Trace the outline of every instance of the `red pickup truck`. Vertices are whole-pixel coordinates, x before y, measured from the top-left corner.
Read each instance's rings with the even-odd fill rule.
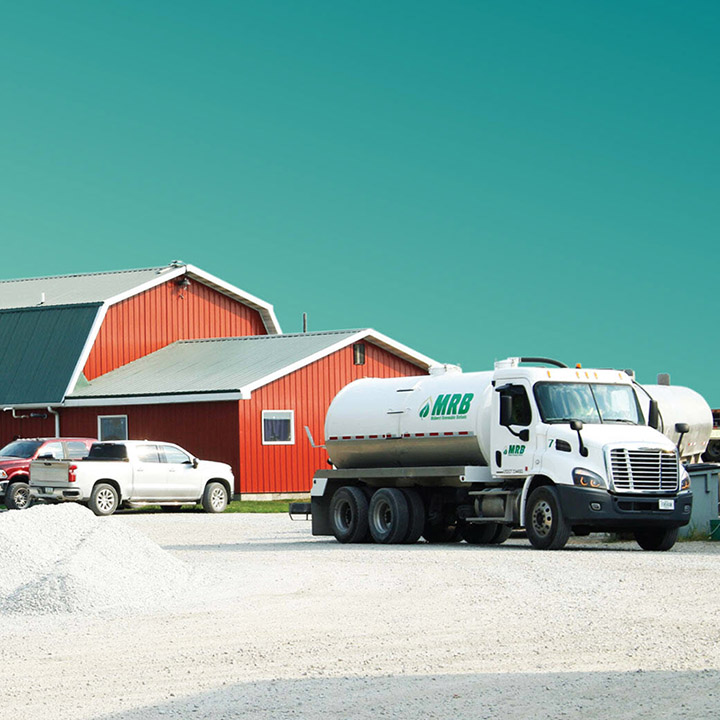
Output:
[[[14,440],[0,450],[0,503],[4,503],[8,509],[24,509],[30,505],[29,482],[29,466],[31,461],[39,458],[59,460],[66,459],[79,459],[87,456],[90,446],[97,440],[88,438],[61,438],[31,438]]]

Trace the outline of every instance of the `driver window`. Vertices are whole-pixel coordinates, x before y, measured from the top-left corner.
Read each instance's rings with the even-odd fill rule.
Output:
[[[510,396],[512,399],[511,425],[526,426],[530,426],[532,419],[532,414],[529,399],[526,391],[524,387],[519,385],[512,385],[502,390],[501,394]]]

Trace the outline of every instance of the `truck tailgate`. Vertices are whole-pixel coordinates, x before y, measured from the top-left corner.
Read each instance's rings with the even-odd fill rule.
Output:
[[[57,461],[37,460],[30,463],[30,485],[36,487],[65,487],[69,485],[68,476],[68,469],[71,461]]]

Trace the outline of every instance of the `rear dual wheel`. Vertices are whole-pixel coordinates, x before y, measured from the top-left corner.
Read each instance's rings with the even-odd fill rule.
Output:
[[[369,501],[363,489],[353,486],[346,486],[339,489],[332,498],[329,511],[330,526],[334,536],[340,543],[354,543],[366,541],[369,537],[374,541],[381,544],[416,543],[423,531],[425,516],[424,504],[419,493],[413,489],[382,488],[376,491]]]

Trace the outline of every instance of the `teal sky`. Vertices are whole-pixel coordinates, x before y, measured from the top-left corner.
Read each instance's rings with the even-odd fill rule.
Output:
[[[273,303],[284,331],[299,331],[304,310],[312,330],[370,326],[441,361],[477,371],[508,355],[542,355],[588,366],[634,368],[641,381],[654,382],[657,372],[670,372],[673,383],[691,386],[720,408],[716,285],[720,218],[720,2],[481,2],[210,1],[41,2],[0,4],[0,138],[0,230],[3,278],[154,266],[181,258]]]

